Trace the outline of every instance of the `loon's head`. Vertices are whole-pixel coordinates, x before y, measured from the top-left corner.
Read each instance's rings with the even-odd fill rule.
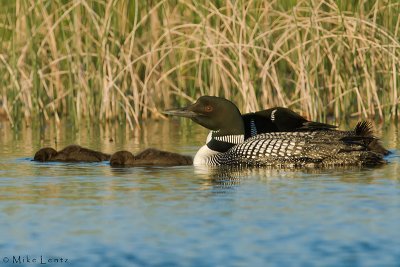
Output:
[[[195,103],[183,108],[173,109],[164,111],[165,114],[190,118],[195,122],[210,130],[214,131],[218,136],[231,135],[237,135],[244,134],[244,124],[239,110],[232,102],[224,98],[212,96],[201,96]]]
[[[202,96],[193,104],[183,108],[168,110],[164,112],[166,114],[190,118],[195,122],[212,131],[211,132],[208,137],[206,143],[196,154],[193,161],[193,165],[205,165],[216,155],[227,151],[235,145],[244,141],[244,135],[245,131],[244,124],[241,114],[237,107],[230,101],[220,97],[208,96]]]

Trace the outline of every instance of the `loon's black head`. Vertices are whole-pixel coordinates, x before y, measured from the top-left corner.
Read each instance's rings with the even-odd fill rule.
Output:
[[[193,104],[183,108],[168,110],[164,112],[165,114],[190,118],[195,122],[210,130],[218,132],[218,135],[233,135],[244,134],[244,124],[239,110],[232,102],[224,98],[212,96],[202,96]]]

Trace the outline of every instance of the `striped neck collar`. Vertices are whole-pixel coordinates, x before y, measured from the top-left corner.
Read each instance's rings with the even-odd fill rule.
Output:
[[[220,152],[222,153],[227,151],[234,146],[244,141],[244,134],[234,135],[220,135],[220,131],[211,131],[207,138],[207,147],[214,151]]]

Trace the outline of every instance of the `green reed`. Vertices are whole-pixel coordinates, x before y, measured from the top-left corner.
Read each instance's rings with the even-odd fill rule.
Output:
[[[39,116],[46,120],[68,118],[77,123],[83,118],[93,122],[119,121],[127,124],[132,128],[145,118],[161,118],[161,110],[191,101],[204,94],[224,96],[236,102],[244,113],[274,106],[287,106],[312,119],[325,120],[327,116],[339,119],[351,116],[364,117],[390,118],[399,116],[400,90],[399,72],[400,64],[400,2],[396,0],[376,1],[327,0],[281,1],[196,1],[182,0],[178,1],[78,0],[71,1],[61,0],[18,0],[14,1],[0,0],[0,80],[0,110],[13,124],[23,120],[28,122]]]

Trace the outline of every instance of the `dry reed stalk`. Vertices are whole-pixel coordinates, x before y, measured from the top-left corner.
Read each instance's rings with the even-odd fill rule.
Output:
[[[41,113],[48,121],[53,113],[57,122],[68,116],[77,122],[84,117],[91,121],[101,122],[119,120],[126,123],[132,129],[139,125],[141,118],[160,117],[159,111],[165,108],[191,101],[204,94],[221,95],[233,100],[245,112],[273,106],[288,106],[313,119],[323,120],[328,116],[341,117],[350,114],[365,117],[395,117],[399,115],[400,93],[399,73],[400,63],[400,42],[398,33],[400,25],[400,2],[393,1],[366,0],[356,6],[349,0],[330,0],[268,1],[193,1],[183,0],[176,2],[167,0],[151,3],[144,1],[106,0],[42,1],[0,1],[4,8],[0,12],[0,74],[3,79],[3,105],[11,122],[18,123],[23,118],[28,121]]]

